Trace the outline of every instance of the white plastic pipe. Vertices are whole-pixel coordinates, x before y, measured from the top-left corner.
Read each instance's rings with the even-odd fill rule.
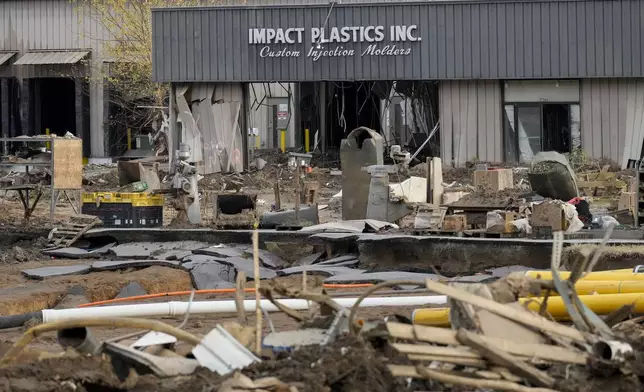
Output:
[[[57,321],[84,318],[138,317],[163,316],[176,316],[185,315],[189,302],[170,301],[172,302],[158,303],[125,305],[64,309],[48,309],[42,310],[43,323]],[[400,296],[398,297],[375,297],[367,298],[361,302],[360,307],[387,307],[420,306],[429,304],[444,305],[447,300],[446,296]],[[221,300],[219,301],[201,301],[193,302],[190,306],[190,314],[232,313],[236,312],[235,300]],[[309,308],[309,301],[301,299],[278,299],[279,303],[296,310],[305,310]],[[339,305],[346,308],[352,307],[358,299],[356,296],[346,298],[333,298]],[[261,308],[269,312],[275,312],[280,310],[269,301],[265,299],[261,301]],[[244,308],[246,312],[255,310],[255,300],[244,300]]]

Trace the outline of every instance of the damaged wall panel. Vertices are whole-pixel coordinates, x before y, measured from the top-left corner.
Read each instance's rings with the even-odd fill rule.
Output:
[[[582,122],[581,126],[582,142],[582,149],[591,156],[597,158],[604,157],[620,163],[625,168],[628,159],[640,159],[644,137],[644,80],[636,79],[583,79],[581,85],[581,100]]]
[[[503,162],[502,154],[503,148],[501,114],[501,89],[499,81],[444,81],[439,84],[439,106],[441,126],[441,157],[446,164],[462,165],[475,158],[488,162]]]
[[[192,84],[177,85],[176,90],[177,117],[181,125],[181,140],[190,146],[192,155],[191,161],[196,162],[202,174],[243,170],[243,152],[242,135],[239,123],[242,100],[242,88],[240,84],[214,84],[196,83]]]

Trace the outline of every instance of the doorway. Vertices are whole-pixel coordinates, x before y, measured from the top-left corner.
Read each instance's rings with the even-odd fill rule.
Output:
[[[529,163],[537,153],[544,151],[555,151],[561,153],[568,153],[580,146],[579,103],[518,103],[516,104],[504,104],[504,117],[506,161],[512,163]]]

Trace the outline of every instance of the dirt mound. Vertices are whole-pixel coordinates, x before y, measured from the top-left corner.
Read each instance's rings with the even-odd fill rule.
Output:
[[[313,392],[339,391],[356,392],[362,391],[369,392],[384,392],[405,390],[402,380],[394,378],[387,369],[382,355],[369,346],[353,338],[344,338],[328,346],[312,346],[303,348],[275,360],[261,362],[242,371],[245,375],[254,379],[273,376],[285,383],[301,383],[306,385],[306,391]]]
[[[505,208],[505,207],[513,205],[520,196],[526,193],[526,189],[513,188],[505,189],[501,191],[495,192],[485,188],[479,187],[477,190],[463,197],[454,204],[460,206],[480,206]]]

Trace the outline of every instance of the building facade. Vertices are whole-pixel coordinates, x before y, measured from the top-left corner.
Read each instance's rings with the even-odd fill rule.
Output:
[[[83,139],[83,152],[86,157],[99,159],[109,156],[108,101],[102,78],[104,63],[102,52],[102,43],[107,36],[102,26],[93,19],[88,18],[84,8],[79,9],[76,3],[66,0],[1,0],[0,5],[0,131],[3,137],[44,134],[48,132],[60,135],[70,132]]]
[[[424,129],[432,129],[431,117],[440,123],[440,153],[445,162],[460,165],[472,160],[499,162],[528,162],[538,151],[551,150],[566,152],[579,147],[593,157],[611,159],[621,164],[641,156],[644,131],[644,68],[642,56],[644,3],[636,0],[548,0],[534,1],[504,0],[497,1],[386,2],[300,5],[159,9],[153,11],[153,79],[174,84],[222,84],[239,87],[247,106],[250,99],[248,85],[277,82],[294,85],[294,143],[302,143],[307,118],[315,118],[312,126],[326,144],[340,137],[347,124],[370,124],[392,140],[391,129],[384,124],[394,122],[391,110],[392,91],[416,102],[424,100],[423,110],[404,110],[403,118],[413,118],[413,133],[422,129],[419,119],[427,120]],[[242,130],[252,129],[246,112]],[[316,107],[313,115],[307,111],[309,107]]]

